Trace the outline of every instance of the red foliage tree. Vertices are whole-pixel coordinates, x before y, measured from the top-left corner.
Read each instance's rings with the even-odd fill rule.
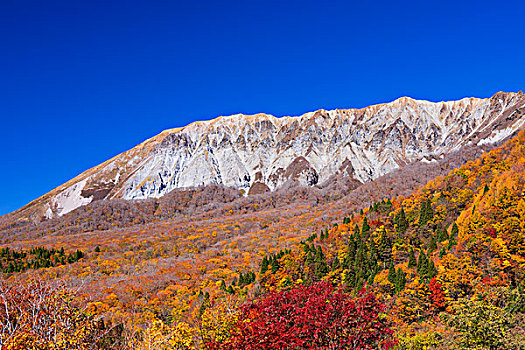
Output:
[[[320,282],[308,287],[300,286],[288,291],[268,294],[259,300],[241,308],[241,315],[237,329],[233,332],[233,336],[224,344],[209,344],[211,349],[373,349],[391,349],[396,343],[393,339],[393,332],[379,314],[383,306],[376,298],[374,294],[362,290],[356,298],[340,289],[335,289],[329,282]]]
[[[446,303],[445,297],[443,292],[442,290],[442,286],[437,280],[434,276],[430,281],[429,286],[429,290],[431,293],[430,297],[432,300],[432,310],[430,311],[441,311],[445,309]]]

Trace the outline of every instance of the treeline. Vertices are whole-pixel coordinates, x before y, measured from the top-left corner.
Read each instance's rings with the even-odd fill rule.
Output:
[[[83,258],[84,254],[80,249],[66,254],[64,247],[59,250],[55,249],[48,249],[44,247],[36,247],[29,250],[23,250],[17,251],[8,247],[0,248],[0,270],[4,273],[9,273],[22,272],[29,269],[36,269],[52,267],[62,265],[71,264]]]

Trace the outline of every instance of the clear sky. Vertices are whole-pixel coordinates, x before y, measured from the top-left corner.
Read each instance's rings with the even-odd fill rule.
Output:
[[[122,1],[100,0],[56,1],[0,0],[0,150],[0,215],[14,210],[88,169],[166,129],[221,115],[264,112],[278,116],[299,114],[316,109],[360,107],[392,100],[403,95],[435,101],[457,99],[467,96],[488,97],[499,91],[522,91],[525,81],[525,41],[524,30],[525,6],[522,1],[316,1],[301,0],[177,1]]]

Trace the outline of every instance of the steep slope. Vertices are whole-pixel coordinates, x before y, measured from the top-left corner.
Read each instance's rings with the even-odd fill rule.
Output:
[[[362,109],[320,110],[295,117],[277,118],[263,113],[251,116],[235,115],[191,124],[182,128],[167,130],[132,149],[80,175],[14,213],[15,217],[57,217],[95,200],[115,198],[136,199],[160,197],[174,189],[212,184],[221,184],[256,193],[275,189],[291,179],[307,186],[322,183],[335,174],[345,175],[361,182],[367,182],[416,160],[430,161],[466,145],[495,143],[511,135],[525,123],[525,95],[520,93],[499,93],[488,99],[468,98],[457,101],[435,103],[403,97],[390,103],[372,106]]]

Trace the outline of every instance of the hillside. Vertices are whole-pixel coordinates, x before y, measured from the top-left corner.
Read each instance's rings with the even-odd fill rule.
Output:
[[[337,194],[336,188],[320,194],[321,189],[301,187],[245,198],[237,190],[220,187],[172,193],[174,201],[146,202],[134,209],[123,201],[108,207],[103,201],[65,215],[45,232],[38,224],[30,230],[23,228],[15,239],[4,231],[3,242],[8,242],[9,252],[4,248],[0,254],[4,273],[3,290],[13,293],[37,276],[44,281],[51,280],[55,291],[57,281],[78,292],[75,296],[89,317],[80,327],[89,335],[102,334],[105,341],[97,343],[99,348],[144,348],[186,349],[207,347],[229,349],[250,348],[246,342],[260,342],[259,336],[268,337],[278,331],[264,326],[276,321],[258,318],[267,313],[257,313],[258,307],[270,307],[279,312],[281,293],[290,293],[286,298],[322,293],[336,304],[340,297],[332,288],[345,290],[344,300],[366,301],[369,315],[375,315],[376,323],[367,324],[378,333],[365,333],[384,348],[415,349],[454,349],[458,348],[521,349],[525,343],[522,322],[525,309],[524,283],[525,259],[524,196],[525,132],[489,152],[473,151],[471,161],[455,169],[465,158],[449,159],[449,163],[418,163],[360,186],[355,190],[332,197],[327,193]],[[80,225],[94,215],[106,216],[108,226],[69,231],[74,222]],[[291,344],[308,339],[310,333],[297,334],[284,323],[280,337]],[[408,189],[418,184],[407,180],[414,174],[432,177],[441,174],[407,196]],[[129,212],[129,217],[143,221],[120,224],[122,215],[131,209],[150,214],[150,219]],[[93,329],[89,320],[97,320],[100,328]],[[284,348],[281,343],[273,347],[268,344],[263,348]],[[29,284],[29,291],[43,288]],[[364,286],[372,296],[359,292]],[[308,329],[314,336],[320,328]],[[34,250],[39,245],[47,249]],[[300,338],[284,337],[291,334]]]
[[[139,199],[158,198],[175,189],[212,185],[220,185],[240,190],[245,194],[258,194],[278,189],[291,181],[308,186],[327,184],[333,176],[346,176],[356,184],[368,182],[415,161],[430,162],[465,146],[488,145],[502,141],[517,131],[524,124],[525,96],[520,93],[499,93],[488,99],[468,98],[457,101],[435,103],[403,97],[392,102],[359,109],[320,110],[295,117],[278,118],[264,114],[248,116],[239,114],[191,124],[182,128],[167,130],[135,147],[87,171],[10,215],[9,220],[27,219],[36,220],[55,218],[94,201],[113,199]]]

